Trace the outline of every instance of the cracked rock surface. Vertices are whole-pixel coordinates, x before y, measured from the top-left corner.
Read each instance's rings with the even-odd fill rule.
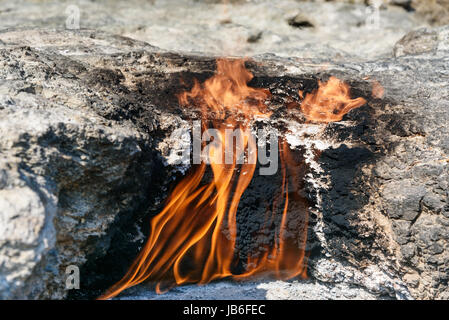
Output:
[[[216,51],[200,47],[204,54],[192,53],[190,48],[165,46],[163,39],[154,42],[137,33],[131,38],[93,30],[58,30],[21,27],[4,30],[0,33],[0,298],[93,298],[124,273],[145,239],[148,217],[159,211],[171,181],[182,175],[183,170],[170,165],[170,133],[181,126],[188,126],[193,112],[178,106],[175,93],[190,87],[194,77],[203,80],[213,75]],[[449,122],[449,27],[426,28],[396,37],[369,58],[345,54],[334,60],[334,49],[314,50],[311,57],[299,56],[284,48],[278,55],[264,54],[272,44],[262,44],[249,51],[260,54],[246,64],[255,76],[250,85],[269,88],[273,95],[268,107],[276,112],[272,123],[288,134],[290,146],[308,156],[319,149],[320,158],[309,157],[305,188],[309,202],[311,218],[308,246],[311,251],[308,281],[283,282],[261,279],[256,282],[210,284],[209,296],[199,287],[178,288],[164,298],[271,298],[275,299],[348,298],[448,299],[449,251]],[[368,101],[366,105],[349,113],[342,121],[325,126],[306,124],[299,110],[288,111],[285,105],[300,102],[298,89],[310,92],[316,87],[318,79],[326,80],[332,74],[350,83],[353,96],[362,96]],[[80,266],[82,291],[65,290],[65,270],[68,265]],[[124,294],[124,298],[159,298],[142,287]],[[372,94],[377,82],[385,89],[382,97]],[[309,44],[295,41],[296,49],[309,48]],[[13,27],[12,19],[3,23],[2,27]],[[243,223],[254,223],[250,215]]]

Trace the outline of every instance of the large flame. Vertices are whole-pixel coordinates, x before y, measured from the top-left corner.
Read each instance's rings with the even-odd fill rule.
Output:
[[[244,66],[244,60],[217,60],[217,73],[202,84],[196,82],[190,92],[184,92],[178,96],[181,105],[187,106],[201,103],[203,120],[212,117],[210,121],[203,121],[203,130],[214,127],[219,133],[219,139],[213,143],[208,151],[211,161],[210,167],[212,175],[209,183],[204,182],[209,167],[204,163],[194,165],[190,173],[175,188],[168,198],[164,209],[150,221],[150,236],[144,247],[123,278],[109,289],[100,299],[107,299],[115,296],[125,289],[147,280],[157,283],[156,291],[160,293],[174,285],[189,283],[203,284],[219,278],[230,277],[239,279],[263,272],[273,273],[280,279],[287,279],[297,276],[306,277],[306,253],[305,248],[308,221],[307,204],[300,194],[300,184],[303,179],[304,167],[293,158],[285,141],[279,141],[279,154],[282,177],[279,191],[267,213],[261,232],[272,227],[277,214],[281,212],[280,223],[275,231],[275,238],[273,242],[248,255],[244,270],[236,271],[236,239],[237,231],[236,216],[241,197],[251,182],[256,168],[255,160],[238,165],[236,160],[243,154],[247,159],[258,155],[245,153],[245,150],[256,150],[254,138],[247,134],[256,117],[269,117],[264,101],[271,95],[268,90],[248,87],[247,83],[254,77]],[[306,96],[301,107],[307,118],[322,121],[333,121],[341,119],[342,114],[362,104],[361,98],[347,101],[343,99],[349,94],[336,77],[331,79],[329,84],[336,84],[338,88],[330,90],[321,84],[314,96]],[[235,149],[232,163],[228,164],[218,157],[225,155],[225,128],[239,130],[243,149]],[[286,232],[290,214],[296,222],[294,233]],[[326,101],[330,102],[337,113],[328,111]],[[324,97],[330,95],[330,100]]]

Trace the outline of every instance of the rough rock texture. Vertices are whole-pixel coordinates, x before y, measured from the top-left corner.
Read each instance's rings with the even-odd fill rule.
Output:
[[[419,16],[421,16],[427,20],[431,25],[438,26],[445,25],[449,23],[449,0],[411,0],[411,7],[417,12]]]
[[[105,255],[115,231],[130,223],[129,231],[137,223],[142,206],[148,206],[154,163],[148,134],[125,121],[117,121],[100,116],[93,108],[107,110],[107,104],[95,89],[95,84],[84,79],[89,74],[86,65],[58,54],[54,51],[31,48],[23,44],[19,45],[1,45],[0,52],[0,151],[1,155],[0,174],[0,298],[62,298],[66,296],[65,285],[65,268],[69,265],[81,266],[89,259]],[[49,43],[65,40],[56,34],[47,34]],[[2,41],[9,42],[8,35],[3,34]],[[37,44],[46,45],[38,39]],[[35,35],[46,35],[36,31]],[[136,235],[140,231],[134,227]],[[96,72],[93,77],[102,75]]]
[[[187,168],[164,166],[171,163],[171,147],[177,143],[169,138],[174,129],[187,125],[196,112],[178,106],[175,94],[190,87],[194,77],[203,80],[214,74],[214,56],[167,52],[140,41],[97,31],[23,29],[2,30],[0,39],[0,298],[62,298],[68,295],[65,285],[65,267],[72,264],[81,267],[81,289],[70,292],[70,298],[93,298],[122,276],[145,238],[148,217],[160,209],[170,182]],[[292,148],[303,154],[307,165],[306,180],[301,182],[312,209],[308,246],[310,254],[309,282],[260,282],[246,284],[255,298],[306,298],[307,289],[323,297],[338,298],[337,293],[350,294],[347,298],[448,298],[449,228],[449,133],[448,129],[449,109],[449,28],[421,29],[404,36],[393,48],[393,38],[367,56],[380,58],[365,62],[366,56],[342,52],[336,44],[320,51],[316,45],[309,56],[290,54],[310,49],[309,44],[295,42],[293,51],[286,47],[278,49],[284,57],[268,54],[257,56],[246,65],[255,75],[251,85],[270,89],[273,95],[268,107],[275,112],[272,125],[283,131]],[[353,96],[363,96],[369,103],[351,112],[340,122],[325,126],[305,123],[298,108],[298,89],[310,92],[331,74],[351,83]],[[181,41],[165,49],[191,50],[193,46]],[[251,228],[254,218],[247,213],[238,226]],[[216,293],[231,298],[234,284],[222,290],[219,284]],[[168,46],[168,39],[143,38],[153,44]],[[172,298],[196,297],[188,288]],[[265,52],[273,43],[269,42],[248,52]],[[386,93],[372,97],[378,82]],[[15,26],[12,18],[2,21],[2,26]],[[31,15],[24,15],[31,25],[38,25]],[[59,12],[60,4],[54,3],[47,8]],[[138,297],[155,298],[150,294],[135,293]],[[43,11],[24,1],[27,8]],[[66,18],[62,16],[55,21],[55,27]],[[10,4],[12,17],[17,4]],[[200,289],[197,297],[207,298]],[[267,291],[252,291],[257,286]],[[208,52],[206,45],[197,47]]]
[[[268,281],[264,280],[259,282],[248,281],[244,282],[231,282],[225,281],[213,283],[204,286],[190,285],[175,288],[167,293],[162,295],[158,295],[152,290],[143,285],[129,289],[126,293],[117,298],[121,300],[212,300],[307,300],[345,300],[358,299],[369,300],[380,299],[377,295],[371,293],[367,290],[359,287],[354,287],[344,283],[338,284],[328,284],[315,281]]]
[[[272,53],[283,56],[307,58],[312,57],[321,57],[331,61],[342,60],[349,56],[353,60],[365,60],[380,56],[391,55],[391,48],[401,37],[414,28],[428,26],[428,22],[416,14],[396,5],[382,6],[378,13],[361,1],[347,1],[339,2],[282,0],[232,1],[197,1],[193,0],[157,1],[127,0],[129,1],[103,0],[98,1],[82,0],[74,2],[68,1],[22,1],[4,1],[4,10],[0,10],[1,27],[26,27],[65,28],[67,22],[70,29],[76,26],[72,24],[75,11],[79,13],[79,28],[99,30],[147,42],[163,49],[223,55],[250,56],[266,53]]]
[[[8,90],[8,99],[2,101],[0,123],[2,159],[0,169],[1,174],[0,191],[1,224],[0,233],[1,298],[60,298],[64,296],[59,289],[64,283],[61,271],[68,265],[82,265],[94,250],[103,250],[108,247],[108,237],[102,237],[117,217],[121,215],[130,215],[147,196],[135,186],[145,186],[145,181],[139,181],[137,176],[147,171],[146,164],[152,161],[141,148],[145,146],[144,137],[134,129],[123,125],[117,125],[113,129],[93,113],[80,113],[31,93],[19,93],[24,84],[10,79],[9,84],[2,82],[1,91]],[[31,89],[33,83],[29,82],[24,85]],[[46,286],[57,287],[54,291]]]
[[[366,143],[371,154],[354,147],[348,154],[343,148],[330,150],[322,155],[325,170],[330,163],[335,168],[331,174],[331,191],[323,196],[328,198],[328,209],[323,208],[324,219],[333,220],[342,232],[347,232],[348,227],[357,225],[356,229],[363,242],[353,241],[351,245],[340,243],[339,237],[333,237],[328,246],[339,249],[348,246],[344,250],[352,253],[354,260],[361,264],[365,258],[371,259],[377,247],[381,250],[388,248],[394,252],[390,258],[394,270],[399,271],[412,296],[419,298],[435,298],[448,299],[448,253],[447,214],[449,173],[448,141],[449,107],[447,90],[442,89],[447,85],[449,73],[447,68],[449,39],[447,27],[434,30],[439,42],[430,52],[418,42],[427,42],[427,37],[405,37],[399,44],[409,48],[406,38],[412,39],[414,48],[425,48],[421,51],[414,51],[415,56],[405,56],[391,63],[368,64],[368,68],[380,72],[375,78],[386,88],[385,102],[391,99],[385,106],[378,106],[375,112],[375,126],[359,125],[356,141]],[[366,255],[355,249],[363,243],[370,247],[371,254]],[[341,225],[335,215],[341,208],[347,208],[341,214],[345,218]],[[393,240],[388,247],[381,239],[380,232],[386,235],[385,240],[392,236]],[[374,221],[382,229],[378,234],[372,226]],[[351,170],[354,165],[360,167],[356,170]]]

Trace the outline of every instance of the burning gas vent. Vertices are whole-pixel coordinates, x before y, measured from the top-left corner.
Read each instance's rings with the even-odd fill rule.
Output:
[[[307,240],[308,208],[307,201],[301,190],[306,170],[303,160],[295,159],[283,134],[270,131],[270,142],[266,144],[266,130],[261,129],[254,135],[255,124],[270,118],[272,113],[264,103],[270,98],[270,91],[262,88],[254,88],[247,85],[254,76],[244,67],[244,61],[219,59],[216,74],[201,84],[196,79],[192,90],[178,95],[180,106],[200,106],[201,116],[192,130],[193,140],[193,155],[187,150],[188,160],[193,159],[193,167],[183,180],[179,182],[167,199],[164,209],[150,221],[150,234],[145,245],[123,278],[109,289],[101,298],[105,299],[113,297],[130,287],[146,281],[154,282],[156,291],[161,293],[173,286],[188,283],[204,284],[217,279],[226,278],[243,279],[260,273],[274,275],[277,279],[307,278],[307,253],[305,245]],[[300,89],[299,95],[302,99],[300,108],[308,122],[324,122],[339,121],[348,112],[363,105],[366,101],[362,98],[351,99],[348,85],[332,76],[327,82],[319,82],[319,88],[305,95]],[[265,211],[257,230],[253,230],[249,235],[239,234],[237,223],[240,210],[249,210],[239,205],[242,197],[253,179],[257,167],[259,176],[268,175],[278,176],[278,187],[257,200],[253,205],[265,207]],[[247,237],[259,244],[256,248],[246,248],[245,254],[241,254],[242,246],[237,240]],[[259,237],[268,239],[260,242]],[[266,237],[267,231],[272,237]]]

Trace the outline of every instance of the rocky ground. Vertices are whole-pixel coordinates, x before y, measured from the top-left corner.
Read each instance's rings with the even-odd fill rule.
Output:
[[[3,1],[3,8],[0,13],[2,27],[43,27],[64,28],[67,22],[72,25],[71,15],[75,10],[79,10],[79,27],[104,31],[147,42],[160,48],[173,51],[187,51],[220,55],[251,56],[268,53],[291,57],[320,57],[333,61],[348,57],[352,59],[363,60],[390,55],[392,46],[405,34],[413,28],[430,25],[428,21],[417,14],[406,11],[403,7],[392,5],[379,7],[378,16],[372,7],[367,6],[361,1],[357,3],[320,1],[316,2],[287,0],[274,1],[238,1],[230,5],[223,1],[196,1],[188,0],[166,1],[151,1],[133,0],[125,2],[117,1],[93,1],[83,0],[77,2],[76,7],[70,7],[71,1]]]
[[[310,300],[338,300],[361,299],[366,300],[383,299],[365,289],[357,287],[352,287],[346,284],[328,284],[315,281],[268,281],[266,279],[256,282],[245,282],[241,283],[222,281],[202,286],[194,285],[188,285],[175,288],[164,294],[160,295],[156,294],[152,289],[144,285],[129,289],[126,293],[116,299],[121,300],[220,300]]]
[[[175,128],[186,125],[186,111],[178,106],[175,94],[183,88],[178,79],[208,78],[214,72],[214,57],[224,55],[247,55],[255,57],[246,65],[256,75],[251,85],[267,87],[274,93],[270,108],[280,109],[276,123],[289,130],[291,148],[306,150],[319,145],[324,149],[319,160],[311,163],[306,185],[312,211],[308,245],[311,251],[309,280],[283,282],[264,279],[242,283],[220,282],[201,287],[189,286],[178,288],[166,295],[156,296],[146,287],[134,288],[120,298],[216,298],[295,299],[448,298],[449,233],[448,169],[449,165],[449,94],[449,27],[427,27],[443,20],[428,17],[421,11],[412,12],[392,3],[381,7],[379,25],[368,24],[365,4],[298,2],[285,0],[274,5],[271,1],[241,2],[227,6],[203,1],[143,1],[117,2],[79,1],[81,30],[65,30],[67,1],[0,1],[0,298],[93,298],[123,274],[145,238],[148,217],[158,211],[170,182],[181,174],[176,167],[167,166],[169,148],[175,143],[168,137]],[[341,122],[326,126],[306,126],[283,109],[289,98],[299,102],[298,89],[311,90],[330,74],[350,82],[354,94],[368,99],[367,105],[348,114]],[[68,265],[81,266],[81,290],[65,290],[65,270]],[[373,83],[380,83],[385,90],[383,97],[372,97]]]

